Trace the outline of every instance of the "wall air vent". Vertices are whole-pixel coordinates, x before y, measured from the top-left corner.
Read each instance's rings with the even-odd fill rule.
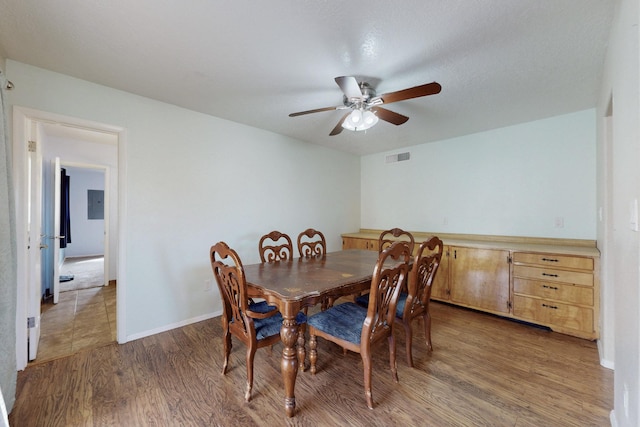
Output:
[[[409,160],[410,158],[410,152],[406,152],[404,153],[400,153],[386,156],[386,160],[385,163],[392,163]]]

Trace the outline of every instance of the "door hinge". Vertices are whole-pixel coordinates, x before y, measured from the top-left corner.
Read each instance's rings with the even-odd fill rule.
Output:
[[[507,301],[507,307],[510,311],[512,308],[512,303],[511,301]]]
[[[35,317],[28,317],[27,322],[27,327],[30,328],[34,328],[35,326]]]
[[[512,258],[509,254],[507,257],[507,263],[512,263]]]
[[[32,140],[28,141],[28,151],[31,152],[36,152],[36,141],[30,141]]]

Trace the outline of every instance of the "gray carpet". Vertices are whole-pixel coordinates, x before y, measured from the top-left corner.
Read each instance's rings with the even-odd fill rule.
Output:
[[[80,257],[66,258],[60,270],[60,276],[73,276],[73,280],[60,282],[60,292],[70,291],[102,286],[104,285],[104,259],[101,255],[96,257]]]

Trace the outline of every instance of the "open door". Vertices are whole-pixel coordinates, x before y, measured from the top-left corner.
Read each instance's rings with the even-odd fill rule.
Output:
[[[66,237],[64,235],[60,235],[61,215],[61,187],[62,183],[60,159],[61,158],[57,157],[53,160],[53,180],[54,185],[53,198],[54,207],[53,212],[53,237],[52,241],[53,249],[53,272],[52,291],[54,304],[59,303],[60,283],[60,240]]]
[[[27,289],[28,297],[27,312],[28,334],[28,360],[34,360],[37,354],[40,335],[42,290],[41,269],[41,249],[46,248],[42,241],[43,236],[41,232],[42,222],[42,157],[40,144],[29,142],[29,151],[27,159],[27,173],[28,181],[27,190],[28,194],[27,225],[28,241],[27,245],[28,269]],[[34,124],[32,128],[32,133],[36,132]],[[29,140],[34,141],[35,137]]]

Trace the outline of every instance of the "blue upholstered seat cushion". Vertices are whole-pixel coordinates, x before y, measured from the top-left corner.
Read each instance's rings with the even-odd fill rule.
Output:
[[[274,310],[277,310],[277,307],[268,305],[269,304],[265,301],[260,301],[262,302],[253,303],[249,304],[249,310],[259,313],[267,313]]]
[[[356,344],[360,344],[363,324],[367,314],[367,309],[359,305],[349,302],[333,306],[326,310],[313,315],[308,318],[308,324],[320,330],[333,336],[350,342]]]
[[[356,297],[355,302],[359,305],[364,307],[368,307],[369,301],[369,293]]]
[[[396,317],[402,318],[404,309],[408,294],[406,293],[401,293],[398,300],[396,308]],[[356,299],[356,303],[364,307],[368,307],[369,299],[369,294],[365,294],[357,297]]]
[[[270,317],[263,319],[254,319],[254,324],[257,339],[260,340],[280,333],[283,318],[281,314],[278,313]],[[252,303],[248,306],[250,310],[259,313],[266,313],[277,310],[277,307],[268,305],[266,301],[256,303]],[[296,316],[296,320],[298,324],[306,323],[307,319],[303,312],[299,312]]]

